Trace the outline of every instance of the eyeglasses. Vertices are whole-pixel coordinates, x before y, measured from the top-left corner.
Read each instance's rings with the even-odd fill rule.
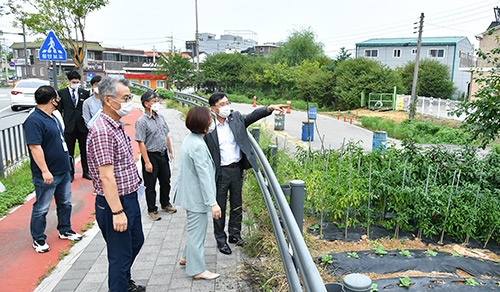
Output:
[[[131,95],[124,95],[126,96],[122,96],[122,97],[118,99],[124,99],[124,102],[129,102],[133,100],[133,96]],[[112,95],[106,95],[109,97],[116,98],[116,96]]]
[[[222,107],[226,106],[231,105],[231,102],[227,101],[228,102],[220,102],[220,103],[215,106],[217,107]]]

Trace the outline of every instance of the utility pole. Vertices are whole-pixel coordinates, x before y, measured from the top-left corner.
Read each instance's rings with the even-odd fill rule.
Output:
[[[168,36],[165,38],[169,39],[170,45],[170,53],[173,53],[174,52],[173,39],[173,35],[171,32],[171,36]]]
[[[153,63],[156,63],[156,49],[154,45],[153,46],[153,50],[152,48],[153,54]]]
[[[420,56],[422,36],[424,19],[424,13],[421,13],[420,19],[420,23],[418,29],[418,34],[417,49],[414,70],[413,82],[412,84],[411,99],[409,111],[409,119],[414,119],[416,111],[417,101],[418,98],[417,93],[418,76]]]
[[[199,44],[198,27],[198,13],[197,4],[197,0],[195,0],[195,5],[196,23],[195,42],[196,42],[195,46],[196,46],[195,50],[196,58],[196,69],[198,73],[199,71]]]

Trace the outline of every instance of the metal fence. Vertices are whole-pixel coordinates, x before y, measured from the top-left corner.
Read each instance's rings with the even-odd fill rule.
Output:
[[[16,165],[24,160],[28,157],[28,149],[25,141],[25,137],[24,130],[22,124],[19,124],[0,130],[0,176],[5,177],[8,173],[11,166]],[[1,124],[1,118],[0,121]]]
[[[458,117],[455,115],[450,115],[457,107],[460,102],[455,100],[443,99],[439,98],[427,97],[420,97],[420,95],[417,99],[417,107],[416,112],[420,114],[431,115],[440,118],[460,120],[462,121],[466,118],[464,114]],[[407,95],[398,95],[396,109],[401,110],[409,111],[411,96]]]

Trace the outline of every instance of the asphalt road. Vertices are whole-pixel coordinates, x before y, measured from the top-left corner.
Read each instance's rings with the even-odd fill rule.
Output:
[[[22,123],[26,119],[29,110],[13,111],[11,110],[9,93],[12,88],[0,88],[0,130],[5,129],[18,124]]]

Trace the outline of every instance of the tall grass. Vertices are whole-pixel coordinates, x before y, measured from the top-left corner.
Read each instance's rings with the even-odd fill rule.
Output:
[[[32,176],[31,174],[30,165],[29,161],[24,161],[20,167],[11,172],[8,176],[4,178],[0,178],[0,180],[5,187],[6,191],[0,194],[0,216],[4,216],[8,213],[9,209],[16,205],[23,204],[27,195],[34,191],[34,187],[31,180]]]
[[[426,121],[406,120],[400,123],[379,117],[371,117],[361,116],[360,119],[362,127],[373,131],[377,130],[386,131],[389,137],[401,140],[410,139],[416,143],[425,144],[446,144],[465,145],[470,144],[470,137],[466,132],[460,129],[456,129],[449,126],[439,125],[435,123]]]

